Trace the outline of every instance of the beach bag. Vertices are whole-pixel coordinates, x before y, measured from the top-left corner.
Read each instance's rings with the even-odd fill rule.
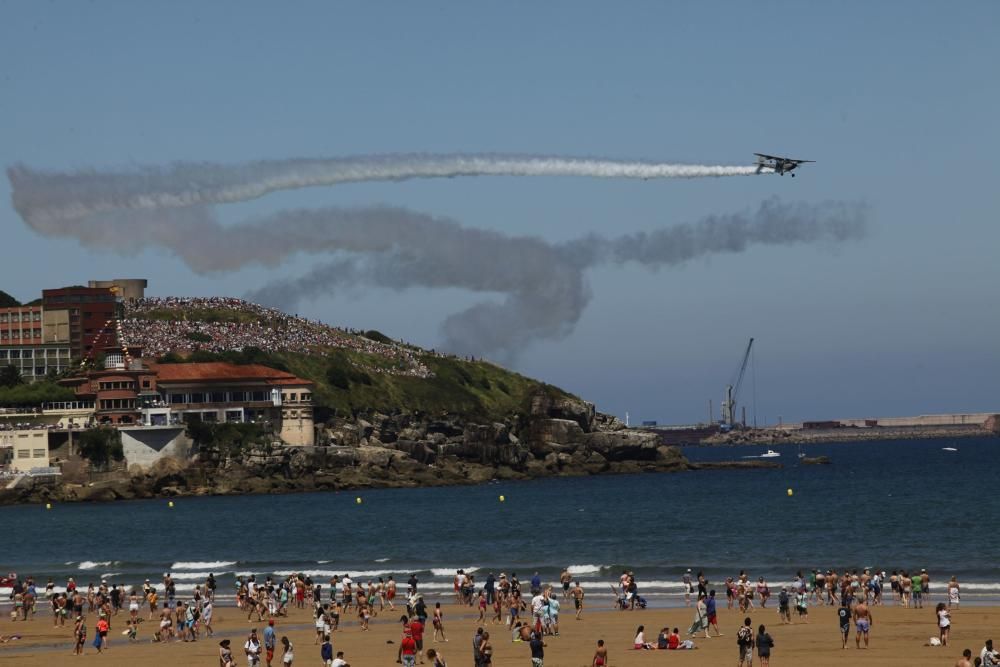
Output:
[[[96,632],[95,633],[94,639],[92,643],[92,644],[94,648],[100,648],[101,644],[101,640],[100,633]]]

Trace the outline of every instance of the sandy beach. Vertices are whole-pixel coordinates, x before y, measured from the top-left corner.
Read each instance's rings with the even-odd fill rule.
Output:
[[[978,654],[986,639],[1000,634],[1000,607],[967,607],[953,611],[952,641],[948,647],[925,646],[931,636],[937,636],[933,604],[921,610],[876,606],[869,650],[855,650],[853,628],[848,650],[842,650],[835,611],[832,607],[810,608],[808,624],[779,625],[775,608],[751,612],[754,629],[763,622],[775,641],[771,659],[773,665],[809,665],[820,667],[837,665],[920,666],[953,665],[965,647]],[[645,666],[662,664],[713,665],[736,664],[738,651],[735,636],[744,616],[736,610],[721,609],[718,617],[724,637],[696,638],[697,651],[637,651],[630,649],[637,625],[645,625],[647,641],[655,641],[659,628],[677,626],[684,634],[693,617],[692,609],[649,609],[638,611],[610,610],[610,596],[594,594],[580,622],[573,619],[573,613],[562,613],[560,636],[546,638],[545,664],[550,667],[589,667],[598,638],[607,641],[611,667]],[[6,617],[0,621],[0,635],[22,634],[24,639],[0,645],[0,666],[35,667],[76,664],[119,666],[174,667],[181,665],[217,666],[218,640],[230,638],[240,666],[248,664],[241,648],[250,627],[264,628],[262,623],[250,623],[234,607],[220,606],[216,608],[216,638],[190,643],[151,644],[153,622],[141,625],[138,642],[130,644],[121,635],[125,614],[113,625],[111,649],[99,655],[91,645],[95,616],[91,614],[85,656],[72,657],[72,627],[53,629],[48,612],[38,614],[34,621],[13,623]],[[351,666],[394,665],[400,637],[399,612],[385,611],[372,620],[370,631],[363,632],[352,617],[333,635],[334,650],[342,650]],[[471,640],[479,623],[469,608],[449,604],[445,607],[445,628],[449,641],[434,643],[430,626],[425,636],[425,648],[438,648],[450,665],[472,667]],[[277,620],[278,637],[287,635],[295,647],[295,665],[321,665],[309,610],[292,610],[290,617]],[[530,666],[530,653],[527,644],[510,642],[510,634],[503,626],[484,625],[491,633],[496,667]]]

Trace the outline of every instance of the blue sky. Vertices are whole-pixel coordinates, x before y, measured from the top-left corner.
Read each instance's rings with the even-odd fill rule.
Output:
[[[706,419],[709,398],[717,405],[750,335],[758,339],[755,360],[757,421],[1000,409],[995,390],[1000,370],[999,248],[1000,192],[996,184],[1000,90],[996,83],[1000,3],[776,2],[522,3],[0,2],[0,162],[50,169],[156,164],[174,160],[222,161],[389,152],[526,152],[713,163],[747,163],[755,150],[818,159],[796,179],[774,177],[642,182],[502,178],[365,184],[281,193],[221,210],[226,220],[294,206],[393,204],[452,218],[470,226],[566,241],[591,232],[611,236],[755,207],[774,194],[788,201],[863,200],[873,207],[869,239],[837,246],[759,248],[655,272],[636,267],[599,269],[587,274],[594,298],[570,337],[525,348],[516,369],[582,394],[610,413],[677,423]],[[0,222],[6,251],[0,267],[0,288],[30,300],[43,288],[107,277],[149,277],[151,294],[241,295],[277,276],[300,274],[315,260],[206,278],[155,247],[132,257],[82,250],[74,241],[44,239],[28,229],[9,205],[9,184],[0,180]],[[329,296],[299,307],[310,316],[354,327],[372,328],[428,346],[439,342],[439,321],[480,298],[457,290],[332,288]]]

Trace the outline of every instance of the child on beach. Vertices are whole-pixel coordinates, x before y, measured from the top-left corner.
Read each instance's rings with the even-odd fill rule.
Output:
[[[944,602],[939,602],[936,607],[936,612],[939,629],[939,637],[942,646],[947,646],[950,632],[951,619],[947,606]]]
[[[952,576],[949,582],[948,589],[948,607],[958,609],[960,602],[960,588],[956,577]]]

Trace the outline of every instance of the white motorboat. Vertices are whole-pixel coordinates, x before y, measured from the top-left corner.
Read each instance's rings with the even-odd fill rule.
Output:
[[[775,458],[781,456],[781,454],[769,448],[765,453],[760,455],[759,458]]]

